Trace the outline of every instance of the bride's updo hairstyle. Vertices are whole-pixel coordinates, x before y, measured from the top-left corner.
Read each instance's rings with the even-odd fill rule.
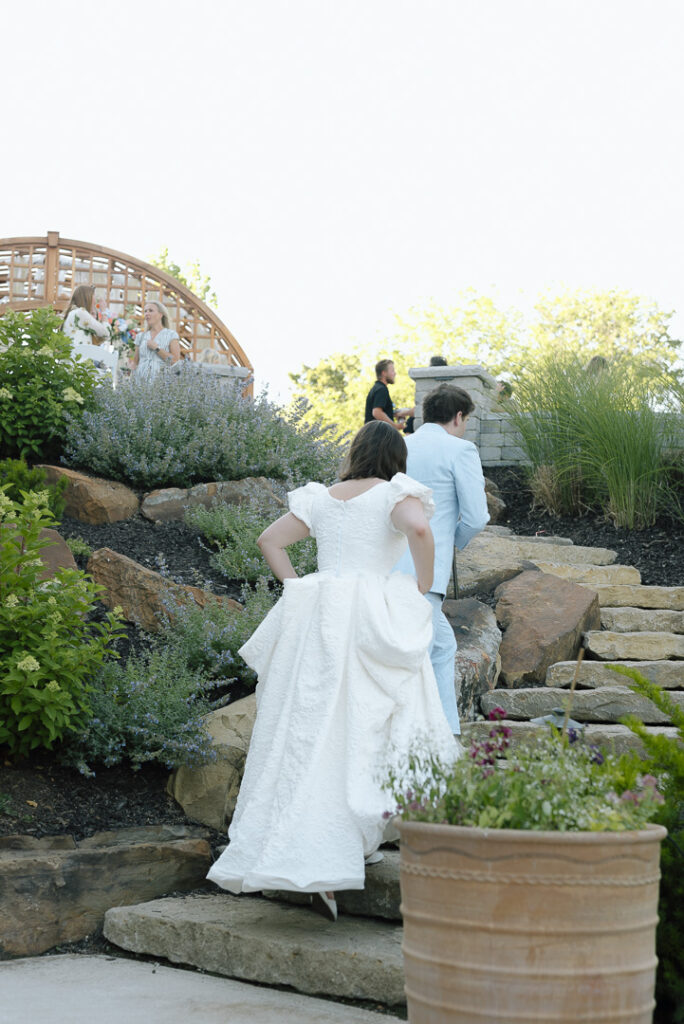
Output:
[[[403,435],[386,421],[374,420],[365,424],[358,432],[354,438],[340,473],[340,481],[357,479],[378,478],[389,481],[397,473],[406,471],[407,450]]]

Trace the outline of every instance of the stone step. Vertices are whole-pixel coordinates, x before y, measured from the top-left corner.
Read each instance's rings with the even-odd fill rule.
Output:
[[[273,986],[284,985],[307,994],[372,1000],[392,1007],[405,1003],[401,946],[402,928],[396,924],[341,915],[336,923],[329,922],[308,908],[277,903],[258,897],[214,893],[162,899],[134,906],[116,907],[106,912],[104,934],[108,940],[129,951],[194,966],[208,972]]]
[[[335,896],[340,913],[369,918],[379,918],[392,921],[401,921],[400,903],[401,899],[399,878],[400,874],[400,855],[397,849],[382,849],[384,860],[376,864],[366,866],[364,890],[339,891]],[[307,894],[282,891],[263,893],[266,898],[295,905],[308,906],[310,900]]]
[[[670,720],[668,716],[659,711],[652,702],[635,693],[626,686],[615,685],[589,690],[576,690],[571,701],[571,717],[579,722],[604,723],[617,723],[628,714],[634,714],[646,724],[668,724]],[[482,696],[481,703],[483,713],[487,714],[497,706],[504,709],[507,718],[515,720],[527,720],[550,714],[554,708],[566,708],[569,698],[568,691],[549,687],[536,687],[509,690],[499,689]],[[680,708],[684,709],[684,692],[674,691],[668,695]]]
[[[684,663],[672,661],[621,661],[620,664],[626,667],[635,669],[641,674],[664,689],[684,689]],[[606,686],[627,685],[627,679],[613,671],[609,665],[603,662],[584,659],[579,667],[577,686],[594,688]],[[548,668],[545,681],[547,686],[558,687],[570,687],[577,666],[575,661],[565,661],[556,663]]]
[[[583,732],[587,742],[612,750],[619,754],[631,750],[642,751],[643,747],[639,738],[632,733],[627,726],[615,724],[588,724]],[[517,721],[510,719],[500,722],[511,729],[510,742],[514,745],[522,740],[534,737],[542,726],[537,726],[527,721]],[[462,725],[463,737],[466,746],[471,739],[481,740],[487,738],[493,723],[486,721],[476,721]],[[674,726],[654,725],[645,727],[650,734],[677,737],[677,730]]]
[[[586,650],[601,660],[655,660],[684,659],[684,636],[666,632],[634,632],[590,631],[584,634],[583,642]]]
[[[670,609],[674,611],[684,611],[684,587],[647,586],[622,584],[596,583],[593,587],[598,594],[600,606],[627,606],[635,608],[657,608]]]
[[[634,632],[641,631],[664,632],[679,634],[684,633],[684,612],[665,609],[643,609],[636,607],[605,607],[601,607],[601,623],[603,628],[615,632]]]
[[[573,565],[561,562],[547,561],[536,558],[532,560],[541,571],[556,575],[570,581],[592,587],[597,584],[640,584],[641,578],[639,571],[634,566],[618,565]]]

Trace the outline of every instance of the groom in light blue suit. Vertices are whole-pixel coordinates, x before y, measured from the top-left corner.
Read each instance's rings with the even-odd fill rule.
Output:
[[[472,538],[483,529],[489,519],[481,463],[476,446],[464,438],[467,419],[475,407],[469,394],[463,389],[444,383],[428,394],[423,404],[423,425],[406,439],[408,454],[406,474],[432,489],[436,508],[430,523],[435,543],[434,581],[431,591],[425,595],[433,608],[433,638],[430,654],[444,711],[454,734],[461,733],[455,693],[455,670],[454,661],[457,645],[453,631],[442,610],[453,562],[454,547],[463,549]],[[411,556],[408,550],[395,568],[399,571],[416,575]]]

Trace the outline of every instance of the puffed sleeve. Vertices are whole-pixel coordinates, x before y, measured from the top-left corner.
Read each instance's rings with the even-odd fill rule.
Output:
[[[289,511],[299,519],[306,524],[309,529],[311,536],[315,536],[312,520],[312,512],[314,500],[326,489],[321,483],[311,482],[304,486],[288,493],[287,496]]]
[[[435,508],[431,489],[403,473],[396,473],[390,482],[387,508],[388,516],[392,512],[395,506],[406,497],[416,497],[420,499],[426,516],[429,520],[433,516]]]

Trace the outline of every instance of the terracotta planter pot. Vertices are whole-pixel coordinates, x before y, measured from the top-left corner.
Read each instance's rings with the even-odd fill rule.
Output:
[[[650,1024],[654,1007],[655,955],[660,845],[667,831],[660,826],[648,826],[645,830],[619,833],[572,833],[495,830],[401,822],[401,887],[404,928],[403,944],[409,1017],[412,1024],[588,1024]]]

